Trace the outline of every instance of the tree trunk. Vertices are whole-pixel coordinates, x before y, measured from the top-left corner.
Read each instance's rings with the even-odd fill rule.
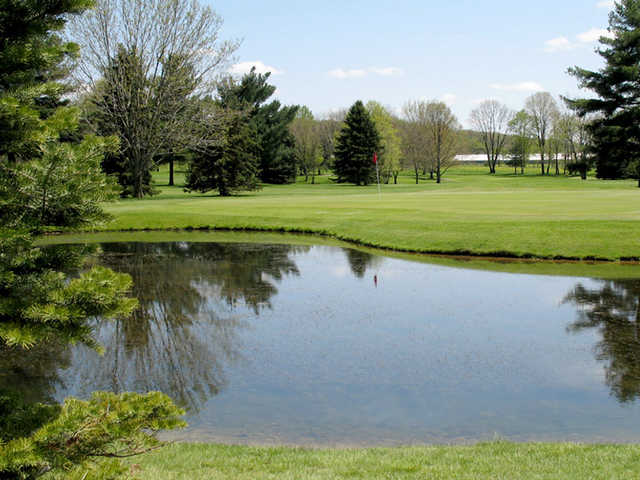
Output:
[[[174,161],[173,156],[171,156],[169,162],[169,186],[174,186]]]
[[[545,172],[544,155],[544,153],[541,153],[540,162],[541,160],[541,173],[544,177]]]

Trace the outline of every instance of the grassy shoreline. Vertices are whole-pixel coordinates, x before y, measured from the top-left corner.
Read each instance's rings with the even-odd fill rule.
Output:
[[[84,233],[68,233],[41,237],[37,240],[39,245],[108,243],[125,242],[154,243],[179,242],[206,243],[262,243],[349,248],[384,257],[447,267],[518,274],[557,276],[584,277],[604,279],[640,278],[640,263],[634,262],[594,261],[554,261],[550,260],[463,256],[429,255],[360,246],[328,237],[310,235],[275,232],[260,232],[215,230],[201,231],[173,230],[148,231],[117,232],[107,231]]]
[[[294,447],[261,447],[207,444],[174,444],[153,453],[131,460],[132,471],[138,479],[178,480],[231,479],[410,479],[417,478],[468,480],[487,479],[637,479],[640,475],[640,445],[593,445],[562,443],[513,443],[499,441],[468,446],[429,446],[392,448],[314,449]]]
[[[278,232],[292,232],[321,235],[362,246],[427,254],[545,259],[617,261],[640,261],[640,193],[632,182],[591,180],[584,182],[576,178],[561,177],[513,176],[505,170],[491,176],[479,167],[459,167],[450,173],[441,186],[428,181],[415,186],[410,177],[402,177],[399,185],[384,185],[381,198],[375,186],[359,187],[331,183],[328,177],[319,177],[316,185],[300,183],[277,186],[266,186],[260,191],[224,198],[211,195],[188,194],[182,191],[180,174],[175,187],[162,186],[165,172],[161,172],[155,177],[161,194],[145,200],[124,200],[105,206],[115,219],[103,229],[109,231],[131,231],[185,229]]]

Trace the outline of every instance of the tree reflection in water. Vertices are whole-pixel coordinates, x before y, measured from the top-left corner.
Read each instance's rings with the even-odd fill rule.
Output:
[[[379,266],[383,261],[382,257],[373,255],[363,251],[350,248],[343,249],[344,250],[352,272],[357,278],[363,278],[366,273],[367,269]]]
[[[155,389],[169,394],[174,400],[192,411],[196,411],[206,400],[220,391],[226,385],[225,368],[241,358],[239,332],[249,324],[239,308],[243,305],[258,316],[262,309],[271,307],[271,298],[277,293],[276,282],[288,275],[300,275],[297,266],[289,255],[309,248],[280,245],[209,244],[169,243],[159,244],[125,243],[102,245],[102,252],[97,259],[99,263],[132,276],[134,284],[133,294],[139,301],[139,307],[129,319],[109,322],[96,320],[96,337],[105,350],[103,357],[81,345],[62,354],[59,349],[49,349],[62,358],[46,360],[46,353],[36,351],[13,355],[12,367],[18,377],[42,364],[49,364],[47,374],[39,375],[42,379],[39,398],[46,399],[56,390],[63,389],[63,393],[84,396],[95,390],[147,392]]]
[[[60,370],[70,367],[71,355],[67,343],[53,340],[39,343],[28,350],[15,346],[9,346],[0,342],[0,391],[8,390],[19,394],[26,403],[53,403],[55,399],[55,392],[65,386],[59,374]]]
[[[577,333],[587,329],[597,329],[602,338],[595,348],[597,360],[605,362],[606,382],[614,396],[622,403],[632,402],[640,397],[640,278],[631,280],[601,281],[601,288],[591,289],[579,284],[566,297],[563,303],[572,303],[580,307],[577,320],[568,327],[568,331]]]

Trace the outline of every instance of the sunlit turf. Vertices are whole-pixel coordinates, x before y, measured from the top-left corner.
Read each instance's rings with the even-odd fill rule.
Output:
[[[251,229],[318,233],[371,246],[418,252],[488,255],[531,256],[543,258],[574,258],[627,259],[640,257],[640,191],[634,181],[581,180],[577,177],[541,177],[535,168],[529,168],[526,176],[515,176],[510,168],[501,167],[497,175],[487,175],[485,167],[465,166],[450,170],[440,186],[424,178],[417,186],[409,172],[402,176],[398,185],[383,185],[381,196],[375,185],[364,187],[333,183],[328,175],[317,177],[314,185],[300,181],[292,185],[266,186],[261,190],[226,198],[210,195],[189,194],[182,190],[183,174],[178,168],[175,187],[168,187],[166,168],[154,176],[160,195],[144,200],[123,200],[105,207],[116,219],[105,227],[110,230],[192,228]]]
[[[366,449],[308,449],[281,447],[276,448],[193,444],[176,444],[131,461],[135,478],[160,480],[251,479],[452,479],[460,480],[483,479],[636,479],[640,477],[640,446],[630,445],[522,444],[494,442],[471,446],[445,446]]]
[[[78,243],[92,244],[97,243],[131,242],[150,243],[179,242],[204,243],[252,243],[342,247],[343,248],[354,248],[373,255],[382,255],[386,257],[449,267],[520,274],[558,276],[586,277],[604,279],[640,278],[640,265],[636,262],[595,262],[573,261],[541,261],[534,259],[517,259],[447,256],[437,256],[377,249],[355,245],[329,237],[273,232],[211,231],[162,230],[156,231],[99,232],[47,236],[39,238],[38,243],[44,245]]]

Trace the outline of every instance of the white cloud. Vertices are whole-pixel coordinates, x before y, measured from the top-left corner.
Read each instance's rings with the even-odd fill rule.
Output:
[[[457,96],[455,94],[449,93],[445,93],[447,94],[442,95],[440,99],[443,102],[450,106],[454,104],[457,100]]]
[[[233,74],[237,74],[241,75],[249,73],[254,66],[257,73],[262,74],[269,72],[273,75],[281,75],[285,72],[272,66],[267,65],[260,61],[248,61],[235,64],[230,68],[229,72]]]
[[[334,78],[341,79],[354,78],[363,77],[367,74],[366,70],[360,69],[352,69],[346,70],[339,68],[328,72],[328,75]]]
[[[403,70],[399,68],[395,67],[388,67],[380,68],[376,67],[372,67],[368,69],[372,73],[382,76],[388,76],[401,75],[403,74]]]
[[[571,50],[576,46],[566,37],[562,36],[546,41],[545,44],[545,51],[551,53],[559,51]]]
[[[544,89],[539,83],[531,81],[527,81],[518,83],[510,84],[505,84],[495,83],[490,85],[491,88],[498,90],[520,92],[537,92],[544,91]]]
[[[600,37],[605,36],[603,37],[613,38],[614,34],[605,29],[593,28],[577,35],[578,40],[583,43],[590,43],[598,41]]]
[[[593,28],[589,30],[576,35],[576,41],[572,41],[568,38],[564,36],[554,38],[545,42],[545,51],[549,53],[553,53],[561,51],[567,51],[582,47],[588,44],[598,41],[600,37],[605,36],[603,37],[613,38],[614,34],[605,29],[597,28]]]
[[[614,1],[612,0],[603,0],[605,1],[600,1],[595,5],[599,8],[609,8],[609,9],[613,8],[614,4]]]
[[[367,76],[368,74],[372,74],[380,76],[394,76],[403,74],[403,70],[396,67],[369,67],[365,69],[345,69],[339,68],[329,71],[328,75],[334,78],[338,79],[359,78]]]

